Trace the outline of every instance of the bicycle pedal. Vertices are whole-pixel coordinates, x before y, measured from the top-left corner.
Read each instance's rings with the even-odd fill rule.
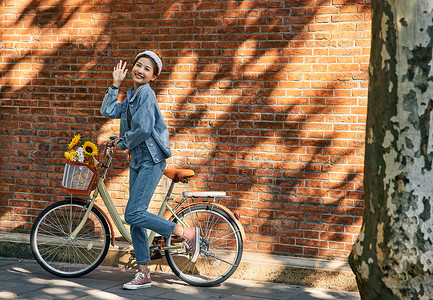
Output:
[[[132,250],[129,250],[130,255],[134,258],[135,258],[135,254],[134,249],[130,249]]]
[[[153,251],[153,253],[151,253],[150,258],[152,260],[159,259],[163,257],[160,251]]]

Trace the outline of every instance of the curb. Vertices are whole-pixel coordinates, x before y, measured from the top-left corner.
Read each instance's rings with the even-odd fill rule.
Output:
[[[236,279],[251,280],[266,282],[274,282],[331,289],[350,291],[357,291],[357,287],[355,277],[346,261],[333,261],[273,255],[267,255],[244,252],[241,263],[236,271],[231,277]],[[33,259],[29,242],[29,234],[13,233],[0,233],[0,256],[18,258]],[[130,246],[124,243],[116,242],[115,247],[111,246],[106,258],[102,264],[110,266],[115,266],[128,269],[135,267],[135,261],[129,252]],[[151,269],[154,271],[161,271],[172,272],[163,257],[162,259],[153,260]]]

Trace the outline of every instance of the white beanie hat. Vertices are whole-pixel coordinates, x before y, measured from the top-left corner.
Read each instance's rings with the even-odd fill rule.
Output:
[[[157,66],[157,72],[158,76],[161,72],[162,68],[162,62],[160,58],[157,54],[152,51],[147,50],[147,51],[142,52],[138,54],[135,58],[136,61],[140,56],[146,55],[153,59]]]

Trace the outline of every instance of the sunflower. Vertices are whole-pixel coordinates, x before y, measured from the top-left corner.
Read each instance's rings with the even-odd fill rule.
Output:
[[[83,144],[82,148],[83,146],[84,153],[88,155],[93,156],[97,155],[98,151],[98,149],[96,145],[89,141],[87,141]]]
[[[76,151],[71,149],[71,150],[68,151],[64,154],[67,159],[72,161],[75,157],[77,154],[77,152]]]
[[[68,149],[71,149],[77,145],[79,143],[80,139],[80,134],[77,135],[76,134],[70,143],[68,147],[70,148]]]

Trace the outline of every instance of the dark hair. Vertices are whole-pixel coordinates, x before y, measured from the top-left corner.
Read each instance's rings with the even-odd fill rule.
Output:
[[[133,68],[134,67],[138,60],[143,57],[147,58],[152,62],[154,71],[154,75],[158,75],[159,71],[158,66],[154,59],[148,55],[147,54],[143,54],[139,56],[135,59],[135,60],[133,64]],[[157,54],[155,53],[161,60],[162,61],[161,57]]]

